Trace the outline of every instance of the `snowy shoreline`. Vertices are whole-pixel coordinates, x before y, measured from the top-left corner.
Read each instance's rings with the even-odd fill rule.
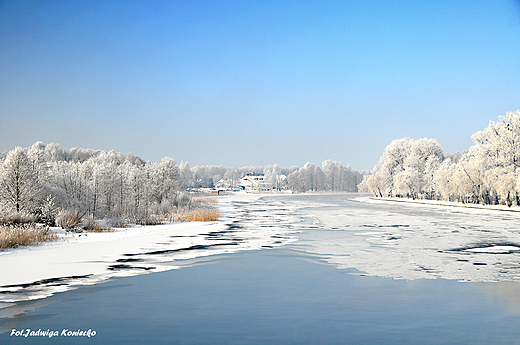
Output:
[[[458,207],[465,208],[500,211],[515,212],[520,212],[520,207],[514,207],[516,206],[509,207],[505,205],[492,205],[470,204],[465,204],[446,201],[432,200],[419,199],[415,200],[407,198],[383,197],[370,197],[369,200],[387,201],[407,203],[419,204],[441,206]]]
[[[0,252],[0,263],[2,270],[0,277],[0,309],[8,306],[13,302],[43,298],[58,292],[69,290],[75,286],[95,284],[114,277],[130,276],[174,269],[178,269],[186,260],[242,250],[258,249],[271,244],[269,238],[257,238],[247,241],[241,241],[239,231],[234,237],[227,234],[233,221],[233,215],[240,212],[232,203],[237,202],[247,202],[256,200],[261,196],[248,194],[218,198],[222,216],[220,220],[215,222],[166,223],[161,225],[139,226],[128,228],[116,228],[114,232],[73,234],[64,232],[60,234],[60,240],[56,242],[43,243],[37,246],[25,247]]]
[[[218,221],[212,222],[169,223],[152,226],[139,226],[121,229],[106,233],[60,234],[64,241],[44,243],[39,246],[21,248],[0,252],[0,263],[2,270],[0,277],[0,317],[14,304],[21,301],[42,299],[56,293],[74,289],[82,285],[94,285],[115,277],[131,276],[177,269],[204,261],[208,261],[207,257],[236,252],[283,246],[296,240],[295,231],[293,225],[300,216],[293,215],[291,209],[281,210],[279,204],[264,200],[262,194],[236,194],[217,197],[221,216]],[[275,211],[275,215],[265,216],[266,211]],[[261,216],[251,218],[251,212]]]
[[[127,265],[124,260],[126,256],[137,254],[144,251],[162,250],[165,246],[160,243],[166,243],[171,236],[179,236],[174,244],[167,246],[171,250],[187,248],[196,244],[203,245],[205,241],[195,240],[200,233],[223,230],[224,225],[217,222],[210,223],[170,223],[162,225],[137,227],[124,229],[118,229],[110,233],[88,233],[62,236],[62,241],[46,243],[36,247],[27,247],[5,252],[0,255],[0,264],[2,268],[2,274],[0,278],[0,291],[5,295],[13,294],[11,301],[18,301],[18,294],[24,295],[24,299],[33,299],[45,297],[54,293],[68,289],[68,284],[80,285],[97,283],[116,276],[125,276],[179,268],[167,262],[139,262],[134,266]],[[45,291],[40,291],[41,286],[55,286]]]

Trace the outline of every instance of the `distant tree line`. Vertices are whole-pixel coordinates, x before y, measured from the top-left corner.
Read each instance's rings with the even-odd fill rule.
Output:
[[[379,197],[390,196],[446,200],[466,203],[520,205],[520,110],[499,117],[498,121],[491,121],[485,129],[472,135],[474,145],[464,152],[451,154],[444,153],[438,142],[433,139],[421,139],[417,140],[408,138],[396,139],[388,145],[373,172],[365,176],[359,188],[370,191]]]
[[[182,184],[184,188],[213,188],[219,181],[224,180],[233,185],[238,185],[240,178],[249,173],[264,174],[266,183],[271,186],[273,190],[289,190],[295,192],[307,192],[311,191],[318,192],[356,192],[358,184],[362,181],[364,173],[352,169],[350,165],[344,166],[341,162],[325,160],[320,167],[312,163],[307,163],[302,167],[295,166],[288,168],[281,167],[277,164],[264,166],[245,166],[240,168],[220,166],[196,166],[190,169],[189,164],[181,161],[180,168]],[[280,176],[286,176],[282,180]]]

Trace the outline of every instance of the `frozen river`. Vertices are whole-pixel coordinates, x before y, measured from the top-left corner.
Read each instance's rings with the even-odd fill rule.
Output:
[[[408,280],[440,278],[476,282],[520,281],[520,213],[491,210],[417,204],[386,201],[352,195],[318,195],[310,197],[303,195],[278,198],[278,202],[296,210],[304,216],[313,218],[312,228],[303,230],[298,237],[298,241],[293,247],[306,253],[318,255],[338,268],[353,268],[366,275]]]
[[[255,198],[223,197],[220,202],[224,215],[217,230],[169,236],[173,242],[126,253],[116,263],[125,262],[119,269],[136,273],[135,267],[151,267],[142,275],[114,278],[101,284],[84,286],[31,301],[20,301],[0,310],[0,343],[42,343],[41,336],[23,336],[24,330],[58,332],[48,343],[74,343],[257,344],[520,344],[520,213],[388,202],[354,194],[328,195],[274,195]],[[94,338],[61,335],[64,330],[95,330]],[[106,262],[108,272],[112,272],[115,263]],[[186,248],[178,248],[176,240],[186,244]],[[180,267],[175,270],[164,270],[165,266]],[[8,290],[4,295],[16,293]]]

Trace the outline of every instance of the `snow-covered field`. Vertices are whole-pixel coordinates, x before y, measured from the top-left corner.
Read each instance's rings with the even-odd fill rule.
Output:
[[[255,195],[237,195],[219,198],[223,216],[219,222],[199,223],[172,223],[156,226],[148,226],[119,229],[112,233],[64,234],[60,241],[35,247],[0,252],[0,264],[2,271],[0,278],[0,308],[8,306],[12,302],[46,297],[54,293],[70,289],[77,285],[98,283],[113,277],[127,276],[180,268],[184,265],[190,264],[189,259],[204,257],[217,254],[281,246],[295,240],[291,224],[295,222],[294,217],[283,212],[265,217],[257,214],[253,219],[249,213],[256,211],[267,214],[273,207],[257,201],[259,197]]]

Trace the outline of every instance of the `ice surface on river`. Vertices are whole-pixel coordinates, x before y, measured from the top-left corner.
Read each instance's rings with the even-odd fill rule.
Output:
[[[440,278],[479,282],[504,281],[520,281],[520,213],[511,212],[392,202],[373,199],[366,196],[352,195],[306,195],[278,197],[278,200],[293,208],[303,216],[314,218],[314,227],[309,227],[300,234],[298,242],[292,245],[296,249],[316,255],[339,268],[354,268],[361,274],[399,279]]]

